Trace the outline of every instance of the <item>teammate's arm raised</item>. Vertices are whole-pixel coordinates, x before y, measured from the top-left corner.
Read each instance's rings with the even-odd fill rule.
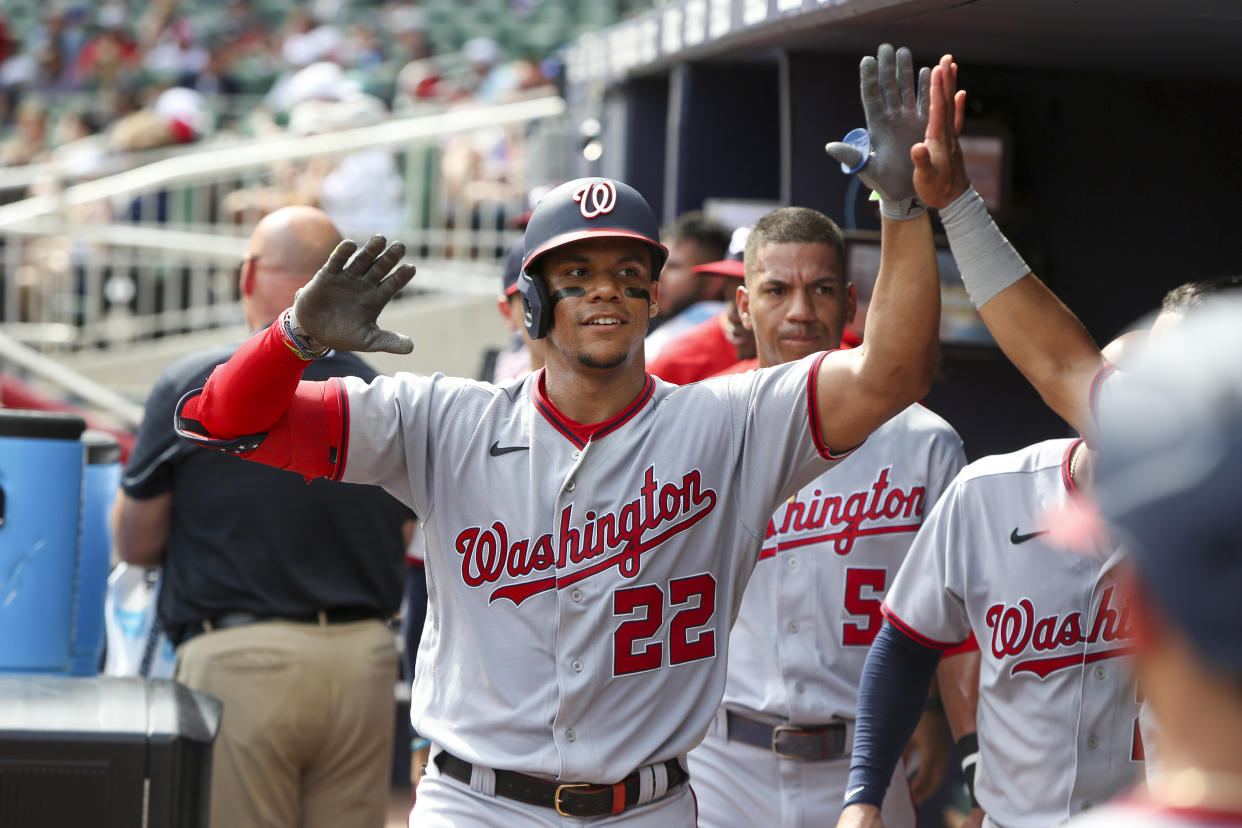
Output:
[[[913,150],[917,170],[913,180],[920,199],[938,210],[965,285],[990,332],[1012,363],[1024,374],[1049,406],[1080,432],[1089,427],[1088,399],[1092,382],[1103,363],[1100,351],[1078,319],[1028,268],[989,216],[982,199],[970,185],[960,160],[960,149],[955,137],[951,143],[955,159],[952,176],[924,175],[931,144]],[[960,106],[956,132],[961,130]]]
[[[882,45],[877,59],[865,58],[861,67],[862,93],[872,150],[859,177],[881,195],[882,221],[881,263],[868,315],[868,331],[863,345],[854,350],[835,352],[821,363],[817,386],[820,433],[831,448],[842,450],[859,444],[878,426],[928,392],[938,358],[940,287],[930,223],[914,196],[914,146],[926,147],[922,174],[938,177],[949,176],[950,147],[954,142],[955,110],[962,105],[956,100],[952,59],[946,55],[935,69],[920,73],[917,93],[910,52]],[[836,143],[828,145],[829,155],[855,168],[863,156],[847,145]]]

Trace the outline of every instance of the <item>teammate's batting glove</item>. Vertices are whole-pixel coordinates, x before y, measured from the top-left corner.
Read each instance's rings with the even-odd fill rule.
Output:
[[[378,315],[391,298],[407,284],[416,271],[412,264],[398,264],[405,251],[404,245],[398,241],[386,246],[385,237],[376,234],[361,248],[352,240],[342,241],[310,282],[298,291],[287,321],[288,329],[301,344],[312,351],[329,348],[345,351],[411,353],[414,344],[408,337],[377,327]]]
[[[841,142],[830,142],[825,150],[848,171],[856,171],[861,181],[879,194],[882,214],[887,218],[899,220],[911,219],[923,214],[926,208],[916,197],[913,181],[914,166],[910,155],[912,146],[925,139],[930,91],[930,68],[924,67],[919,71],[916,82],[911,51],[905,47],[895,50],[890,44],[881,44],[876,57],[864,57],[860,67],[860,85],[870,145],[869,154],[865,156],[857,145]]]

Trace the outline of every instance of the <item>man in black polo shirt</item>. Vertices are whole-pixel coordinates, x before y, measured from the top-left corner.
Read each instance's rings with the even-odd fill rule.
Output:
[[[402,592],[404,552],[411,527],[409,511],[378,487],[303,480],[298,475],[193,446],[175,435],[172,426],[174,405],[236,349],[230,345],[191,355],[166,369],[151,391],[114,514],[115,544],[123,561],[165,567],[158,615],[177,648],[176,680],[224,700],[224,716],[213,754],[211,826],[383,826],[391,761],[397,652],[384,620],[397,612]],[[297,207],[278,210],[256,225],[240,275],[243,310],[251,330],[263,330],[285,309],[342,238],[327,215],[315,208]],[[307,372],[311,379],[353,375],[369,380],[377,373],[351,352],[317,361]]]

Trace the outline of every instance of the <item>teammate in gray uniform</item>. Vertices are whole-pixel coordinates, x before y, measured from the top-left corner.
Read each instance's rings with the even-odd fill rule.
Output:
[[[757,567],[747,588],[731,636],[724,701],[702,744],[689,755],[702,828],[770,828],[818,825],[839,806],[845,788],[857,690],[867,649],[882,623],[879,604],[924,517],[965,461],[960,438],[946,422],[920,405],[913,405],[882,426],[846,461],[804,487],[769,519]],[[821,350],[837,348],[855,309],[854,292],[844,276],[843,235],[829,217],[811,209],[790,207],[773,211],[755,224],[746,247],[746,286],[737,292],[743,323],[755,332],[760,367],[782,364]],[[915,808],[901,765],[884,803],[885,821],[891,826],[915,825]],[[949,749],[936,713],[928,713],[928,733],[940,736],[942,756]],[[933,776],[931,748],[925,743],[920,752],[924,770]]]
[[[952,75],[947,57],[916,94],[910,55],[885,46],[869,66],[876,89],[867,113],[873,139],[872,175],[884,200],[882,261],[865,346],[683,388],[664,384],[645,374],[642,346],[664,256],[654,215],[636,191],[610,179],[579,179],[552,190],[530,216],[521,284],[531,335],[547,338],[545,370],[500,387],[441,376],[380,378],[371,384],[298,382],[304,364],[329,348],[409,352],[409,340],[374,324],[381,308],[413,275],[400,246],[376,236],[360,250],[346,241],[273,328],[256,336],[181,404],[180,431],[200,442],[303,473],[380,484],[418,511],[425,531],[429,605],[412,702],[414,724],[434,745],[411,820],[421,826],[578,824],[691,825],[695,817],[683,757],[703,736],[722,694],[729,629],[772,510],[927,391],[936,359],[939,285],[929,224],[914,201],[912,178],[928,181],[947,176],[943,121],[953,115]]]
[[[1047,793],[1060,820],[1092,804],[1126,775],[1117,765],[1130,710],[1125,706],[1109,715],[1089,683],[1111,681],[1107,661],[1128,635],[1133,613],[1111,603],[1122,597],[1115,585],[1095,583],[1095,572],[1114,572],[1115,558],[1095,556],[1072,561],[1062,556],[1057,564],[1031,574],[1032,579],[1049,579],[1049,572],[1069,573],[1076,564],[1092,577],[1091,600],[1081,607],[1055,606],[1067,596],[1063,590],[1041,596],[1051,609],[1036,608],[1036,599],[1024,594],[1013,602],[977,607],[987,635],[979,635],[984,665],[978,740],[996,744],[996,760],[983,755],[979,775],[1005,772],[1005,763],[1045,769],[1004,793],[1020,798],[1013,808],[988,819],[1032,820],[1029,824],[1048,824],[1027,815],[1031,799]],[[980,198],[963,175],[939,192],[919,188],[919,196],[938,209],[968,292],[998,344],[1054,410],[1082,433],[1091,434],[1090,403],[1118,384],[1118,375],[1071,312],[1037,279],[993,223]],[[939,654],[933,641],[919,640],[919,625],[901,616],[902,575],[889,595],[891,613],[868,659],[861,688],[858,730],[841,825],[880,825],[877,807],[904,732],[909,729],[913,696],[926,684]],[[951,550],[968,546],[976,530],[951,520],[952,509],[967,509],[982,532],[988,530],[986,516],[1004,496],[977,493],[1014,485],[1015,474],[1028,474],[1023,488],[1030,498],[1047,502],[1066,497],[1089,471],[1081,447],[1066,455],[1063,475],[1056,471],[1055,448],[1045,445],[966,471],[938,507],[947,517],[933,517],[925,528],[928,548],[938,547],[939,583],[961,604],[985,600],[963,566],[964,553]],[[1048,712],[1076,705],[1065,693],[1037,707],[1041,718],[987,717],[982,697],[990,681],[1009,692],[1031,674],[1060,683],[1093,702],[1082,709],[1084,727],[1072,749],[1083,770],[1070,780],[1062,773],[1068,767],[1054,755],[1038,755],[1038,740],[1031,735]],[[1039,520],[1035,514],[1015,513],[1003,520],[1011,546],[1042,546],[1042,526],[1008,518]],[[929,627],[950,639],[965,628],[944,601],[927,604]],[[992,581],[1011,584],[1009,571],[1027,565],[1019,558],[999,568]],[[1111,741],[1113,773],[1093,771]],[[1034,480],[1062,476],[1065,493]],[[1055,677],[1062,668],[1079,672],[1079,683]],[[1043,655],[1064,648],[1067,666]],[[1031,580],[1025,592],[1043,592],[1040,580]],[[1000,524],[990,527],[993,535],[1002,531]],[[1054,685],[1037,685],[1043,693]]]
[[[1071,823],[1084,828],[1189,828],[1242,825],[1242,647],[1237,634],[1242,625],[1242,520],[1237,497],[1242,481],[1242,304],[1236,298],[1211,300],[1186,314],[1185,322],[1163,336],[1153,332],[1153,343],[1128,362],[1125,382],[1097,405],[1099,453],[1096,478],[1097,507],[1129,550],[1136,584],[1136,670],[1160,732],[1160,762],[1148,780],[1147,788]]]

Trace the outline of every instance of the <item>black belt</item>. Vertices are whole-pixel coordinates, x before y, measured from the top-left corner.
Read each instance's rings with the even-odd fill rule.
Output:
[[[822,761],[847,756],[847,727],[845,722],[837,722],[821,725],[804,726],[768,724],[727,710],[727,740],[740,742],[769,750],[781,758],[805,761]]]
[[[228,612],[213,618],[187,624],[182,627],[180,636],[176,643],[181,644],[202,633],[273,621],[318,625],[350,623],[366,620],[387,620],[388,616],[369,608],[359,607],[341,607],[323,610],[313,613],[272,616],[264,616],[246,612]]]
[[[620,813],[638,803],[641,786],[639,772],[635,771],[621,781],[612,785],[585,783],[560,783],[512,771],[495,770],[495,794],[529,804],[553,809],[562,816],[577,817],[594,817]],[[445,751],[436,754],[434,762],[442,773],[469,786],[473,765]],[[667,790],[671,791],[688,779],[688,775],[676,758],[663,762],[668,778]]]

